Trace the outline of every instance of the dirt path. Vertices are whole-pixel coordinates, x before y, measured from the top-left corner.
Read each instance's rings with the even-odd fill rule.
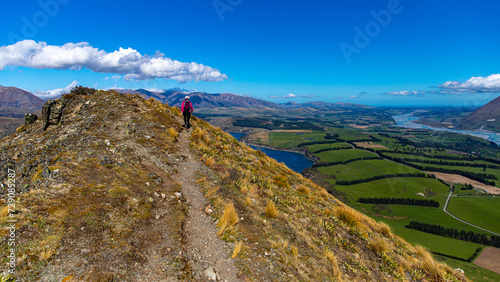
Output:
[[[184,131],[179,134],[179,151],[186,159],[178,164],[178,179],[174,179],[182,185],[181,193],[184,198],[188,200],[189,208],[187,219],[183,228],[184,232],[188,262],[190,267],[193,271],[195,278],[199,280],[245,281],[238,277],[238,270],[234,265],[230,257],[231,249],[222,241],[217,236],[217,230],[210,216],[205,216],[205,208],[209,204],[202,193],[200,188],[195,182],[197,175],[201,168],[201,164],[192,153],[189,149],[189,139],[190,133]]]

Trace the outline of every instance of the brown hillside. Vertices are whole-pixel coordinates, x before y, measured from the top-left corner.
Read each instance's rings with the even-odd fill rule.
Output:
[[[1,206],[6,208],[8,179],[15,178],[16,212],[3,208],[0,213],[2,257],[6,258],[11,252],[7,245],[9,220],[16,220],[15,277],[22,281],[145,281],[338,281],[467,281],[446,265],[435,262],[429,252],[421,247],[412,246],[393,234],[387,225],[378,222],[346,206],[308,179],[263,154],[242,144],[227,134],[203,121],[194,118],[191,133],[182,129],[179,109],[135,95],[99,91],[91,95],[66,95],[50,106],[50,119],[41,118],[31,126],[24,126],[0,142],[0,164],[5,171],[15,171],[15,175],[2,174],[0,180],[3,184]]]
[[[30,111],[35,111],[41,109],[44,103],[44,101],[36,96],[24,90],[14,87],[4,87],[0,89],[0,108],[11,108],[22,109]]]
[[[491,101],[474,112],[469,116],[458,122],[456,128],[473,130],[481,128],[487,129],[495,131],[500,132],[500,97],[498,97]]]

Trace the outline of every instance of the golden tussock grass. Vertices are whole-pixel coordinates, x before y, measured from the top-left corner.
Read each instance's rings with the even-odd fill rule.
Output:
[[[40,252],[39,257],[39,258],[41,261],[45,261],[51,258],[56,252],[56,248],[53,246],[49,246],[51,247],[46,247]]]
[[[391,237],[392,233],[390,226],[388,225],[384,222],[376,222],[373,226],[376,231],[382,234],[387,237]]]
[[[383,238],[375,238],[369,242],[369,248],[374,251],[377,255],[380,255],[385,252],[389,250],[389,248],[387,244],[384,240]]]
[[[344,205],[340,205],[342,206],[337,207],[336,214],[337,217],[342,221],[349,226],[355,227],[360,225],[361,215],[360,213],[349,207]]]
[[[210,198],[212,196],[218,191],[219,191],[220,187],[219,186],[215,186],[211,188],[206,192],[205,196],[206,198]]]
[[[304,185],[300,185],[298,188],[298,192],[299,191],[305,194],[306,195],[310,194],[311,191],[309,187],[308,189],[308,187]]]
[[[334,253],[328,250],[325,253],[325,255],[326,259],[330,262],[332,269],[332,271],[334,275],[336,278],[340,278],[341,277],[341,273],[339,268],[338,261]]]
[[[216,162],[214,158],[210,157],[209,156],[206,160],[205,158],[205,164],[209,166],[211,166],[215,164]]]
[[[435,261],[429,251],[424,247],[420,245],[416,245],[418,246],[415,246],[415,254],[420,258],[419,261],[420,266],[425,273],[433,279],[438,279],[443,274],[442,271],[443,265],[440,264]]]
[[[220,228],[217,234],[220,235],[228,228],[232,228],[239,220],[234,205],[231,203],[225,205],[225,209],[222,217],[217,225]]]
[[[292,245],[291,248],[292,253],[295,258],[298,258],[299,254],[298,253],[298,248],[296,246]]]
[[[169,132],[169,134],[172,139],[172,140],[176,140],[178,136],[178,134],[177,130],[176,130],[172,127],[170,127]]]
[[[319,192],[321,197],[326,198],[324,199],[329,199],[327,198],[331,197],[330,193],[326,190],[322,188],[321,188]]]
[[[252,201],[250,197],[248,195],[245,200],[245,205],[247,206],[251,206],[252,205]]]
[[[236,245],[233,251],[231,258],[236,258],[242,249],[243,241],[239,241]]]
[[[265,211],[266,216],[270,218],[276,218],[278,215],[278,210],[276,208],[275,204],[272,200],[268,200],[267,203],[267,205]]]

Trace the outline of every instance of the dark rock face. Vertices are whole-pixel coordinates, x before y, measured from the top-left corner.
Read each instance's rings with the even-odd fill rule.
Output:
[[[25,116],[25,125],[29,125],[34,123],[38,118],[38,116],[34,114],[32,114],[26,113]]]
[[[63,111],[63,110],[66,105],[68,101],[68,100],[64,99],[60,99],[56,101],[53,100],[49,100],[43,105],[42,110],[42,114],[41,118],[43,121],[43,129],[45,130],[47,129],[49,125],[57,125],[59,122],[61,118]]]

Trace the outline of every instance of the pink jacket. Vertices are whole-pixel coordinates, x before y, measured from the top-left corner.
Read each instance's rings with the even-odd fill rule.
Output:
[[[185,99],[182,103],[181,110],[183,113],[185,110],[185,101],[186,103]],[[193,111],[193,106],[191,102],[189,100],[188,102],[190,105],[190,112],[192,115]]]

